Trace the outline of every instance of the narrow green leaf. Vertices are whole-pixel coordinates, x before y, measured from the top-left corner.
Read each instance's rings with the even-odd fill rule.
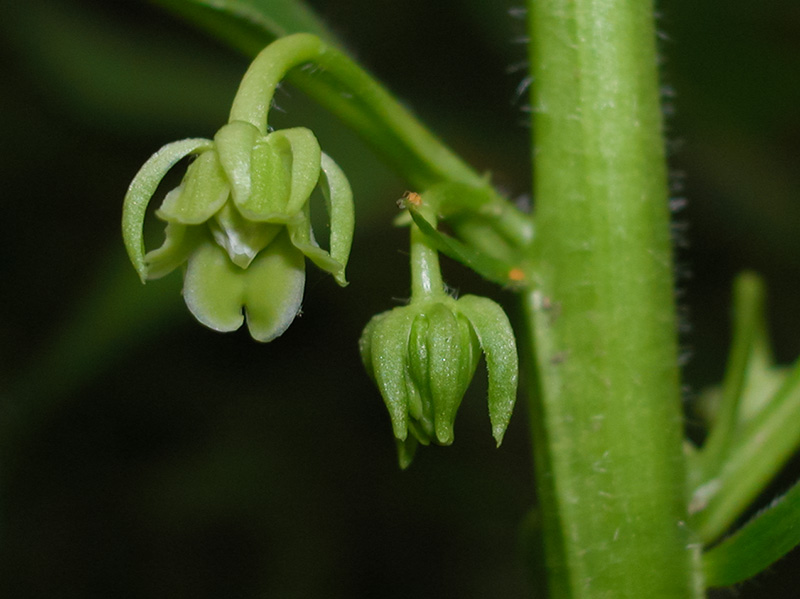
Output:
[[[735,533],[704,554],[703,561],[707,587],[729,586],[747,579],[766,569],[800,543],[800,483],[796,483],[784,496],[779,498]]]
[[[516,283],[510,276],[519,266],[498,259],[475,250],[458,240],[440,232],[428,222],[418,209],[409,204],[408,209],[414,222],[425,235],[433,244],[438,251],[463,264],[487,279],[504,286],[510,286]]]
[[[254,55],[274,39],[294,33],[304,32],[316,34],[327,42],[339,45],[335,37],[305,3],[299,0],[153,0],[153,2],[183,17],[215,35],[246,54]]]

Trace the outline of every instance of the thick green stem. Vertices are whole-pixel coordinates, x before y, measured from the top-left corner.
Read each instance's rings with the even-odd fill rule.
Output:
[[[531,383],[535,457],[551,597],[588,598],[680,598],[702,596],[698,552],[687,526],[686,498],[667,192],[651,2],[624,0],[536,0],[529,3],[534,120],[534,158],[537,236],[530,255],[540,280],[523,299],[535,351],[530,360],[538,376]]]

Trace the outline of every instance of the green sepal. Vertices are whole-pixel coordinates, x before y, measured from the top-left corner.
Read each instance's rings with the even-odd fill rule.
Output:
[[[341,168],[327,154],[321,153],[321,172],[319,180],[319,184],[325,200],[330,220],[330,256],[342,266],[341,271],[332,274],[340,286],[346,286],[345,269],[349,258],[354,232],[354,210],[353,195],[349,182]]]
[[[303,218],[298,223],[288,225],[287,227],[292,243],[319,268],[334,275],[334,277],[341,276],[344,266],[332,258],[329,253],[318,245],[314,237],[310,219],[310,207],[307,203],[302,212]]]
[[[488,378],[488,403],[493,436],[499,446],[509,423],[516,399],[518,379],[518,357],[514,333],[507,316],[500,306],[487,298],[471,295],[466,295],[457,301],[458,308],[469,320],[477,336],[486,359]]]
[[[145,249],[143,237],[143,228],[147,207],[159,184],[170,169],[183,158],[190,154],[211,149],[214,143],[207,139],[192,138],[167,144],[150,157],[136,174],[129,187],[124,200],[122,218],[122,226],[123,238],[127,253],[141,280],[145,282],[148,276],[148,269],[145,259]]]
[[[208,241],[200,245],[190,258],[184,281],[184,298],[192,314],[203,324],[217,331],[226,332],[238,329],[244,321],[242,310],[246,312],[248,328],[252,337],[258,341],[267,342],[281,335],[295,318],[301,305],[305,279],[303,255],[290,243],[287,235],[281,234],[264,250],[256,258],[246,270],[230,262],[226,252],[215,243]]]
[[[340,286],[346,286],[345,267],[348,260],[352,241],[354,225],[354,214],[352,194],[349,184],[343,172],[327,155],[322,154],[322,170],[319,176],[319,184],[324,197],[330,221],[330,251],[325,250],[319,246],[314,237],[310,214],[310,203],[306,203],[300,214],[302,219],[287,225],[293,244],[320,268],[332,274]]]
[[[250,123],[242,121],[232,121],[220,128],[216,134],[214,140],[220,163],[230,185],[233,199],[237,206],[244,206],[250,199],[252,190],[251,171],[252,154],[257,140],[261,135],[258,129]]]
[[[375,381],[390,413],[394,435],[398,440],[405,440],[408,434],[408,391],[405,379],[408,346],[410,331],[414,316],[404,308],[395,308],[394,310],[375,316],[377,320],[373,326],[368,325],[365,334],[369,334],[370,360]]]
[[[225,203],[230,195],[230,188],[215,151],[211,150],[201,153],[189,166],[185,175],[180,185],[167,194],[156,214],[160,218],[168,222],[186,225],[194,225],[203,223],[213,216]]]
[[[477,251],[460,241],[448,235],[442,233],[432,226],[417,208],[412,205],[408,204],[408,210],[414,222],[420,230],[432,243],[437,250],[468,267],[486,279],[504,286],[516,286],[518,282],[509,277],[510,273],[518,268],[517,264],[507,262]]]

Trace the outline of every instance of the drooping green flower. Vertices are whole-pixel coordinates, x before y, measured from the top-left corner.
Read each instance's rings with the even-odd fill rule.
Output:
[[[377,384],[389,411],[398,448],[400,465],[403,469],[410,464],[418,444],[427,445],[432,442],[448,446],[454,439],[453,427],[457,410],[472,379],[482,351],[485,356],[489,380],[488,401],[493,435],[499,446],[507,428],[516,398],[518,361],[514,335],[507,317],[500,306],[487,298],[468,295],[457,300],[445,295],[415,301],[375,316],[366,327],[360,340],[360,351],[366,370]]]
[[[126,195],[123,213],[123,235],[128,253],[142,280],[158,278],[185,264],[184,297],[188,308],[200,322],[217,331],[236,331],[245,320],[254,339],[267,342],[281,335],[296,317],[302,300],[305,278],[305,257],[332,274],[340,285],[346,285],[345,270],[353,235],[353,197],[346,177],[330,157],[322,153],[314,133],[302,127],[263,134],[250,122],[231,121],[220,129],[213,140],[189,139],[166,145],[149,159],[135,177]],[[168,193],[155,215],[166,222],[166,241],[158,249],[144,253],[143,226],[146,209],[161,180],[175,164],[188,155],[196,155],[179,186]],[[315,240],[310,219],[310,198],[317,187],[322,191],[330,220],[330,249],[322,249]]]

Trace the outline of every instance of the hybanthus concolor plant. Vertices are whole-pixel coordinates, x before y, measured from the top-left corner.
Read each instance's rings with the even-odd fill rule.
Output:
[[[188,139],[167,145],[149,159],[131,183],[124,205],[123,234],[129,255],[143,282],[185,265],[184,298],[198,321],[220,332],[238,329],[245,320],[254,339],[269,342],[284,332],[297,314],[302,299],[306,256],[343,286],[354,226],[352,194],[345,176],[307,128],[269,129],[266,118],[275,88],[290,70],[311,65],[301,73],[309,91],[381,151],[421,193],[406,193],[399,222],[410,230],[411,297],[408,303],[373,317],[360,338],[361,358],[388,408],[401,466],[408,467],[419,445],[453,443],[455,416],[483,354],[488,372],[488,404],[493,437],[500,444],[510,419],[517,391],[518,363],[515,335],[501,306],[486,298],[450,295],[441,278],[439,251],[505,288],[522,291],[528,326],[532,419],[548,581],[553,597],[700,597],[705,586],[728,586],[768,566],[800,541],[800,528],[783,525],[800,520],[800,484],[735,534],[716,544],[800,445],[800,361],[789,371],[774,368],[767,346],[759,282],[742,279],[733,355],[707,441],[701,448],[681,441],[664,169],[650,5],[581,2],[531,2],[537,174],[537,235],[530,214],[521,212],[435,138],[352,60],[311,34],[296,34],[276,41],[261,52],[245,74],[226,123],[211,139]],[[142,235],[147,206],[167,172],[186,156],[195,156],[179,186],[167,194],[155,214],[167,224],[163,246],[146,253]],[[319,188],[329,213],[329,248],[319,247],[310,224],[310,199]],[[684,501],[687,479],[692,502]],[[714,545],[701,559],[699,549]]]
[[[235,99],[229,121],[211,139],[187,139],[166,145],[151,157],[133,179],[123,205],[123,234],[128,254],[142,280],[159,278],[185,265],[183,295],[189,309],[199,322],[217,331],[235,331],[246,320],[252,338],[267,343],[284,333],[298,313],[303,296],[306,256],[343,286],[354,229],[352,192],[343,171],[322,151],[314,133],[303,127],[269,131],[266,114],[276,87],[289,70],[338,53],[313,36],[300,34],[281,39],[262,51],[246,73]],[[503,274],[515,270],[497,258],[484,257],[467,243],[443,237],[434,227],[442,213],[469,219],[498,204],[483,180],[480,187],[457,186],[448,194],[434,184],[427,204],[418,193],[407,223],[411,231],[412,296],[409,304],[376,316],[368,325],[359,343],[364,363],[388,405],[402,468],[409,465],[418,444],[452,444],[455,414],[483,353],[486,357],[489,382],[489,408],[492,431],[499,446],[508,424],[516,397],[518,364],[514,335],[504,311],[491,300],[468,295],[457,300],[446,293],[439,270],[437,247],[458,248],[456,258],[488,266]],[[166,223],[166,237],[161,247],[146,253],[142,236],[146,209],[168,171],[187,156],[194,156],[180,184],[165,196],[155,215]],[[316,189],[321,190],[329,214],[330,240],[327,251],[318,245],[310,222],[310,198]],[[490,209],[492,224],[477,227],[484,233],[495,225],[508,234],[503,210]],[[350,78],[357,67],[338,54]]]

